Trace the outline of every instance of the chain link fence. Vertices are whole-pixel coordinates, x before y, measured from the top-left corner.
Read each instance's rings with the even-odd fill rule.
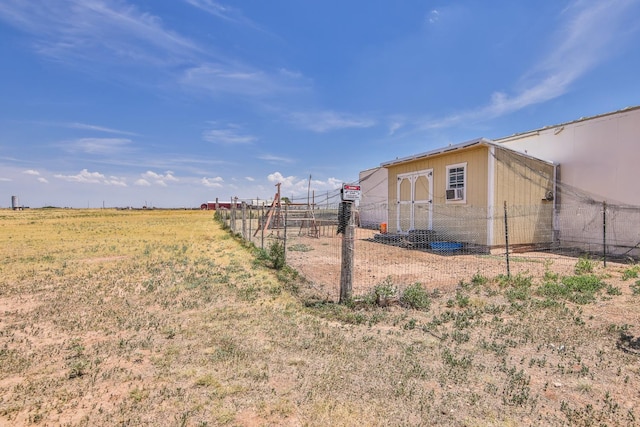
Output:
[[[636,262],[640,257],[640,207],[613,205],[602,203],[581,203],[555,206],[506,206],[491,210],[457,205],[454,209],[438,209],[406,215],[382,204],[377,208],[368,205],[367,211],[354,211],[357,226],[354,231],[353,296],[369,294],[380,283],[392,283],[400,290],[417,282],[430,289],[446,289],[480,276],[490,278],[500,275],[528,275],[541,278],[548,272],[564,275],[572,274],[579,257],[587,257],[601,263]],[[305,277],[321,297],[337,301],[340,293],[341,255],[344,234],[339,234],[339,203],[320,207],[304,204],[287,204],[274,208],[240,202],[229,209],[219,209],[216,214],[232,231],[259,248],[267,250],[275,243],[283,245],[286,263]]]

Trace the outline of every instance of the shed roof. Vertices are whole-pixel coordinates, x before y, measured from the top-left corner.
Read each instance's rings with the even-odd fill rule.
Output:
[[[381,167],[386,167],[393,166],[421,159],[425,159],[431,157],[444,154],[449,152],[465,150],[475,146],[482,146],[493,147],[511,152],[520,156],[537,160],[553,165],[554,162],[545,160],[514,150],[485,138],[479,138],[468,141],[452,145],[413,155],[381,163]]]

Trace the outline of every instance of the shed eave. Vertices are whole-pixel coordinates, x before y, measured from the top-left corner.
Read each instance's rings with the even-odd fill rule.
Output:
[[[478,138],[476,139],[453,145],[448,146],[417,154],[381,163],[381,167],[387,167],[433,156],[463,149],[482,144],[491,143],[487,138]]]
[[[510,148],[502,144],[499,144],[485,138],[479,138],[465,142],[440,148],[433,150],[381,163],[380,166],[386,168],[417,160],[424,159],[456,151],[461,151],[476,146],[480,146],[495,147],[504,150],[513,152],[521,156],[541,161],[549,164],[554,165],[554,162],[538,158],[530,155]]]

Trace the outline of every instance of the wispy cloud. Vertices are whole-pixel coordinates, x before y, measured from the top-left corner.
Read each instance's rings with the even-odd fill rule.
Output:
[[[132,141],[130,139],[122,138],[81,138],[70,142],[61,144],[66,151],[75,152],[82,152],[92,154],[109,155],[132,151],[129,147]]]
[[[44,0],[36,1],[7,0],[0,2],[0,19],[29,35],[32,41],[31,47],[42,56],[86,70],[104,70],[103,64],[110,67],[139,67],[173,76],[183,87],[206,91],[211,95],[221,95],[230,94],[253,98],[309,89],[310,85],[299,73],[285,69],[264,70],[245,63],[239,58],[229,58],[213,45],[202,46],[191,39],[169,28],[160,18],[124,1],[82,0],[70,0],[54,2]],[[237,9],[209,0],[184,0],[189,4],[223,19],[260,29]],[[76,124],[80,128],[84,128],[124,134],[130,133],[90,125]],[[113,73],[118,78],[129,75],[124,73]]]
[[[263,160],[274,164],[279,163],[293,163],[295,160],[291,158],[267,154],[257,157],[261,160]]]
[[[438,10],[434,9],[430,11],[427,18],[428,22],[432,24],[436,23],[439,19],[440,17],[440,13]]]
[[[138,134],[131,132],[95,125],[80,123],[66,123],[65,126],[69,128],[76,129],[96,131],[101,132],[115,134],[133,136],[138,136]]]
[[[245,133],[239,125],[229,124],[225,128],[211,129],[204,131],[202,136],[205,141],[217,144],[228,144],[230,145],[249,144],[254,142],[258,139],[255,136]]]
[[[180,81],[184,86],[207,90],[211,94],[217,96],[228,94],[242,95],[246,97],[255,98],[306,90],[310,87],[310,83],[303,78],[299,73],[284,69],[280,69],[269,72],[244,65],[219,63],[209,63],[186,69]]]
[[[389,119],[388,128],[388,135],[390,136],[394,135],[397,131],[401,129],[405,126],[407,122],[407,118],[397,115],[395,115]]]
[[[172,63],[200,50],[198,46],[188,39],[166,28],[158,17],[141,11],[137,7],[121,2],[106,2],[99,0],[70,0],[62,2],[9,0],[0,3],[0,18],[33,36],[36,49],[41,54],[58,60],[69,61],[88,59],[102,62],[115,59],[157,64]]]
[[[110,185],[126,187],[126,179],[120,177],[112,176],[107,177],[103,174],[98,172],[90,172],[86,169],[84,169],[76,175],[66,175],[58,174],[54,175],[55,178],[70,182],[84,183],[89,184],[95,184]]]
[[[557,31],[553,36],[552,45],[556,47],[537,64],[533,65],[531,71],[520,79],[519,88],[511,94],[503,92],[494,92],[488,104],[474,109],[461,112],[437,119],[428,119],[423,122],[421,128],[428,129],[450,127],[465,121],[482,121],[506,115],[532,105],[539,104],[560,97],[569,91],[572,84],[599,64],[607,60],[616,48],[614,41],[622,39],[623,33],[628,32],[629,28],[621,23],[626,17],[628,11],[634,4],[634,0],[614,0],[607,2],[595,0],[575,0],[564,10],[559,18],[561,23]]]
[[[289,115],[289,120],[297,126],[306,129],[316,132],[321,133],[337,130],[351,128],[369,128],[376,124],[375,120],[344,113],[339,113],[332,111],[323,111],[319,112],[294,112]]]
[[[185,0],[185,2],[216,17],[226,21],[250,27],[256,29],[260,29],[255,23],[244,15],[241,10],[212,0]]]

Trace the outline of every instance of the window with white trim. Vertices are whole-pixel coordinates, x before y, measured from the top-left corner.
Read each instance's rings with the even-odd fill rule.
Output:
[[[445,198],[447,202],[466,202],[466,170],[467,162],[446,166],[446,180],[447,178],[446,194]]]

